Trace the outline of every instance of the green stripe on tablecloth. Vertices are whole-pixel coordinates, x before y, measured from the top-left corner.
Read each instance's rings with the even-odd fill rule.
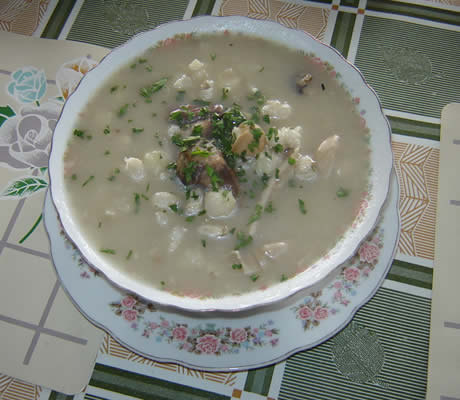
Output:
[[[358,48],[355,63],[364,75],[368,83],[375,89],[383,103],[384,108],[432,117],[439,118],[442,109],[447,103],[460,101],[460,81],[457,77],[460,57],[460,32],[385,18],[365,16]],[[415,77],[415,69],[424,78],[412,83],[404,81],[403,77]],[[411,55],[405,58],[399,54]]]
[[[287,360],[280,391],[279,400],[390,400],[419,400],[425,398],[431,305],[430,299],[384,288],[380,288],[376,295],[355,315],[354,322],[375,333],[384,349],[385,361],[382,369],[374,378],[377,382],[360,383],[351,381],[339,371],[333,359],[331,349],[334,342],[330,340],[310,350],[299,353]],[[378,382],[388,387],[378,386]],[[359,359],[360,353],[354,355]]]
[[[194,10],[192,16],[205,15],[210,15],[212,12],[215,2],[215,0],[197,0],[197,2]]]
[[[340,3],[341,6],[358,7],[359,3],[359,0],[341,0]]]
[[[56,6],[46,26],[41,35],[42,38],[57,39],[62,29],[76,2],[76,0],[70,0],[66,1],[59,1]]]
[[[367,2],[366,9],[376,11],[397,14],[413,17],[439,22],[456,25],[460,25],[460,14],[447,10],[431,7],[413,4],[409,4],[400,2],[396,2],[388,0],[368,0]]]
[[[324,3],[328,4],[332,3],[332,0],[311,0],[309,1],[320,3]]]
[[[436,140],[440,141],[440,125],[424,122],[400,118],[387,115],[393,133],[410,136],[415,136],[421,138]]]
[[[90,383],[91,386],[147,400],[230,400],[229,396],[220,395],[210,392],[159,379],[142,375],[108,366],[96,364]]]
[[[133,32],[127,33],[118,32],[116,26],[123,23],[122,18],[119,22],[107,19],[107,9],[104,8],[104,3],[100,1],[86,0],[83,4],[73,25],[67,37],[67,39],[113,48],[123,43],[133,36]],[[147,17],[144,22],[137,27],[132,29],[138,31],[152,29],[158,25],[169,21],[182,19],[188,4],[188,0],[159,0],[148,2],[141,0],[130,0],[129,5],[138,10],[145,10]]]
[[[432,289],[433,273],[433,269],[431,268],[421,266],[406,262],[395,260],[386,278],[391,280],[400,282],[427,289]]]
[[[48,399],[49,400],[71,400],[75,397],[70,395],[65,395],[65,394],[53,391],[52,391]]]
[[[345,57],[347,57],[348,52],[350,45],[352,35],[355,21],[357,15],[353,13],[339,12],[337,18],[334,29],[333,35],[331,41],[331,45],[335,48]]]
[[[245,391],[260,394],[265,396],[268,395],[273,374],[274,370],[274,366],[263,368],[249,371],[247,377],[244,389]]]

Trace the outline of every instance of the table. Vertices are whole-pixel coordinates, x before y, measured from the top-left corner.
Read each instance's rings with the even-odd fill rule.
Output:
[[[0,399],[123,399],[142,398],[158,399],[424,399],[426,392],[438,187],[440,123],[441,111],[446,104],[460,101],[460,1],[301,0],[132,0],[1,0],[0,5],[0,84],[3,88],[0,97],[0,267],[4,276],[0,284],[0,371],[18,372],[0,375]],[[135,33],[165,22],[204,14],[248,16],[252,18],[275,20],[287,26],[304,30],[339,50],[349,61],[355,63],[378,94],[391,125],[396,170],[400,185],[401,234],[395,260],[382,286],[371,300],[356,313],[353,324],[367,334],[375,335],[384,350],[385,362],[374,378],[362,383],[339,368],[331,354],[334,338],[312,349],[298,353],[275,365],[249,371],[222,373],[197,371],[173,364],[160,363],[143,358],[125,348],[109,335],[95,328],[83,318],[68,300],[51,267],[48,240],[40,217],[48,181],[46,173],[48,147],[27,148],[21,140],[6,134],[7,125],[24,123],[34,115],[40,122],[40,135],[49,135],[65,99],[83,74],[112,48],[124,42]],[[34,90],[21,90],[18,83],[28,72],[40,79]],[[55,383],[48,373],[51,369],[63,374]],[[455,399],[450,392],[440,398]],[[11,376],[20,376],[29,383]]]

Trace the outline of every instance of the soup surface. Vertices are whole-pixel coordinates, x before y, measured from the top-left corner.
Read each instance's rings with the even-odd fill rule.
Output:
[[[290,278],[327,254],[353,222],[368,184],[369,162],[368,132],[350,96],[341,86],[332,68],[314,56],[301,53],[262,39],[242,35],[222,34],[184,37],[164,42],[129,63],[106,81],[79,116],[65,155],[66,190],[79,225],[94,248],[118,267],[137,279],[176,293],[217,297],[259,289]]]

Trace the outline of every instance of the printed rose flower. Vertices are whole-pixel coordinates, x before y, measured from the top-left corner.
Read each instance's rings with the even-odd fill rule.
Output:
[[[49,102],[39,107],[31,106],[25,106],[20,110],[19,114],[6,119],[0,127],[0,159],[9,165],[14,168],[22,168],[33,167],[38,168],[47,166],[52,135],[54,129],[60,112],[60,107],[56,104]]]
[[[380,250],[378,246],[373,243],[369,242],[364,242],[358,251],[361,263],[362,262],[372,263],[377,261],[379,256]]]
[[[156,330],[154,329],[158,328],[159,325],[157,323],[153,322],[152,321],[149,325],[149,328],[153,330]]]
[[[97,65],[96,61],[86,57],[83,57],[70,61],[62,65],[59,69],[56,76],[56,83],[61,95],[66,100],[75,89],[81,79],[86,73]]]
[[[303,306],[303,307],[299,309],[298,313],[299,317],[303,320],[306,320],[311,318],[313,314],[312,310],[307,306]]]
[[[270,337],[274,334],[273,333],[271,330],[267,330],[263,333],[265,333],[265,336]]]
[[[203,353],[210,354],[212,354],[216,352],[218,347],[219,342],[218,338],[213,335],[209,334],[207,334],[202,337],[198,339],[197,343],[196,348]]]
[[[314,316],[316,320],[322,320],[327,318],[328,316],[328,312],[327,308],[322,307],[318,306],[320,307],[315,308],[314,312]]]
[[[334,281],[333,287],[338,289],[342,288],[342,282],[338,281],[336,281],[335,283]]]
[[[125,320],[131,322],[137,320],[137,316],[138,314],[136,310],[131,309],[127,309],[122,312],[122,315]]]
[[[231,338],[232,342],[237,343],[241,343],[247,340],[248,335],[245,329],[238,328],[231,331]]]
[[[161,323],[161,327],[166,328],[170,327],[169,326],[169,322],[166,320],[162,320]]]
[[[174,339],[182,341],[186,339],[187,335],[187,328],[186,328],[183,326],[177,326],[179,327],[175,327],[172,332],[172,335]]]
[[[359,270],[357,268],[353,267],[349,267],[344,270],[344,276],[345,280],[350,281],[355,281],[359,278],[360,274]]]
[[[25,104],[37,102],[42,98],[46,91],[47,85],[45,71],[32,67],[24,67],[17,70],[11,74],[11,80],[7,88],[8,93],[18,101]]]
[[[136,304],[136,300],[131,296],[127,296],[123,298],[121,303],[122,303],[123,306],[127,308],[131,308]]]

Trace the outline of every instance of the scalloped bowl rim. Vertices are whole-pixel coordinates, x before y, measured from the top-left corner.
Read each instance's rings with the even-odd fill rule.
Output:
[[[334,49],[302,31],[287,28],[275,22],[256,20],[245,17],[215,17],[205,16],[183,21],[170,22],[154,29],[137,35],[105,56],[99,64],[85,75],[74,92],[68,97],[54,131],[51,148],[49,166],[51,196],[65,233],[79,251],[87,263],[104,274],[111,282],[148,300],[162,305],[175,307],[187,311],[239,311],[270,304],[287,298],[304,289],[311,288],[319,283],[355,254],[361,244],[377,223],[380,213],[388,195],[393,161],[391,146],[391,130],[377,95],[367,84],[360,72]],[[314,53],[323,61],[328,61],[341,76],[340,80],[353,97],[360,97],[360,105],[365,112],[364,118],[371,133],[370,146],[371,150],[371,172],[368,179],[372,185],[372,196],[369,201],[365,216],[353,233],[346,235],[334,248],[329,257],[322,258],[304,271],[284,282],[278,283],[263,290],[257,290],[239,295],[233,295],[217,298],[195,298],[177,295],[157,288],[135,279],[119,270],[92,248],[81,231],[69,205],[64,187],[63,157],[72,129],[78,118],[79,111],[112,74],[158,42],[172,37],[177,34],[226,32],[239,32],[284,44],[288,47]]]

